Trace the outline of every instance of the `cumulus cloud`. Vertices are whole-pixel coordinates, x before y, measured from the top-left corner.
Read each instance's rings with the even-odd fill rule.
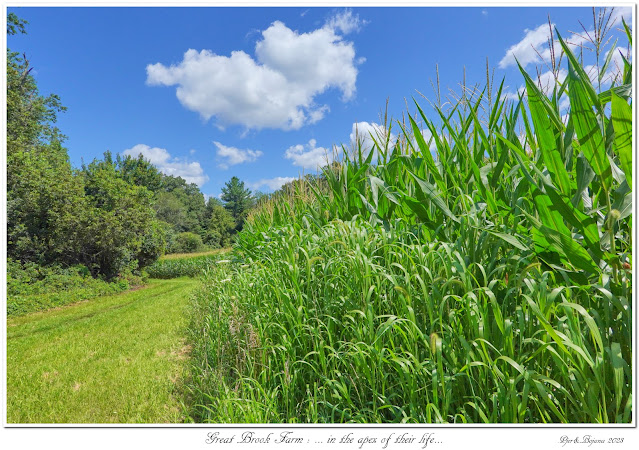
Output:
[[[421,134],[425,142],[432,154],[435,152],[437,147],[436,142],[433,138],[432,132],[427,128],[422,130],[421,129]],[[419,146],[415,137],[413,137],[411,143],[413,147],[416,151],[420,151]],[[443,135],[439,135],[439,139],[443,139]]]
[[[511,66],[515,66],[517,61],[525,68],[529,65],[534,64],[539,64],[543,62],[550,64],[551,58],[551,52],[555,54],[558,59],[563,50],[557,36],[553,34],[554,39],[551,45],[550,38],[550,31],[548,23],[543,23],[533,30],[526,29],[524,38],[519,42],[510,47],[498,65],[501,69]],[[567,45],[573,52],[577,51],[579,47],[587,46],[589,41],[586,33],[574,33],[568,36],[563,36]],[[587,33],[592,36],[594,32],[592,30]],[[555,26],[553,22],[551,25],[554,30]]]
[[[632,26],[632,7],[613,7],[611,15],[611,23],[619,27],[623,27],[622,18],[625,20],[626,24],[630,27]]]
[[[568,73],[566,69],[560,69],[556,74],[551,71],[544,72],[536,78],[532,78],[537,84],[537,85],[545,94],[551,93],[558,81],[559,83],[563,83]]]
[[[327,21],[326,26],[335,30],[339,30],[344,34],[348,34],[354,31],[357,32],[368,22],[360,19],[358,15],[353,15],[352,10],[347,9],[333,16]]]
[[[166,149],[155,147],[151,147],[144,144],[138,144],[133,147],[122,152],[126,156],[130,156],[136,158],[141,155],[157,168],[162,173],[177,177],[181,177],[188,183],[194,183],[201,186],[210,179],[204,172],[199,162],[189,162],[181,158],[176,157],[172,157]]]
[[[247,162],[254,162],[263,154],[260,150],[240,149],[224,145],[219,142],[215,141],[214,144],[217,148],[216,155],[218,162],[218,167],[225,170],[231,166]]]
[[[321,120],[329,109],[327,105],[317,105],[314,97],[332,88],[341,91],[343,101],[349,101],[356,92],[357,65],[362,62],[362,58],[356,59],[353,43],[343,39],[343,34],[355,30],[362,22],[349,12],[331,18],[323,27],[307,33],[300,33],[289,28],[282,22],[276,21],[262,32],[262,37],[255,45],[255,59],[243,51],[234,51],[228,56],[218,55],[209,50],[188,50],[179,64],[166,66],[161,63],[149,64],[146,68],[148,85],[177,86],[176,95],[182,105],[188,109],[199,113],[205,121],[214,117],[219,126],[237,124],[249,129],[272,128],[290,130]]]
[[[300,144],[289,147],[285,152],[285,158],[292,160],[293,164],[308,169],[317,169],[333,161],[335,155],[333,151],[323,147],[316,147],[316,139],[312,139],[305,145]]]
[[[549,31],[548,24],[543,24],[532,30],[528,29],[524,30],[525,36],[521,41],[513,45],[507,50],[505,55],[498,65],[502,69],[512,65],[516,65],[516,60],[524,67],[531,63],[536,63],[540,61],[539,57],[535,49],[543,44],[547,43],[549,36]]]
[[[503,69],[507,67],[516,65],[517,60],[524,68],[531,64],[538,64],[543,62],[550,63],[552,51],[558,59],[563,50],[555,34],[552,43],[550,41],[550,28],[548,23],[544,23],[533,29],[524,29],[524,38],[519,42],[509,47],[504,56],[499,63],[499,67]],[[573,52],[578,52],[580,47],[592,47],[591,39],[595,34],[594,29],[586,31],[574,32],[568,35],[563,36],[566,43]],[[615,7],[610,12],[610,24],[617,28],[623,25],[620,19],[624,18],[629,25],[631,23],[632,15],[632,9]],[[553,22],[550,26],[555,30],[555,25]]]
[[[265,188],[271,191],[274,191],[280,188],[285,184],[291,182],[297,178],[291,177],[276,177],[269,179],[260,179],[259,181],[247,183],[248,187],[253,190],[260,190]]]
[[[563,83],[568,73],[567,69],[559,69],[556,75],[551,71],[544,72],[539,75],[531,77],[541,91],[546,95],[551,94],[558,80],[560,84]],[[520,95],[526,96],[526,89],[525,85],[521,85],[517,90],[517,92],[511,92],[507,91],[504,93],[504,97],[509,100],[518,101]],[[566,96],[561,98],[568,98]]]
[[[375,146],[375,140],[380,146],[384,147],[387,137],[389,137],[389,148],[395,144],[397,137],[393,132],[388,136],[388,130],[381,125],[375,123],[363,122],[357,122],[352,125],[352,130],[350,136],[350,142],[352,147],[356,149],[361,145],[361,150],[367,153]]]

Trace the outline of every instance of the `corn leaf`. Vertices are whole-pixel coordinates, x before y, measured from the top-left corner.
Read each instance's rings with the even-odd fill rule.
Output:
[[[580,148],[598,177],[598,181],[602,184],[606,193],[610,191],[611,181],[612,177],[610,164],[606,154],[602,132],[593,110],[593,105],[589,97],[588,92],[592,87],[587,77],[583,79],[571,63],[569,67],[568,79],[570,84],[570,101],[572,118]]]
[[[612,95],[612,121],[615,133],[615,143],[621,166],[628,184],[628,186],[632,186],[632,108],[626,101],[613,92]]]

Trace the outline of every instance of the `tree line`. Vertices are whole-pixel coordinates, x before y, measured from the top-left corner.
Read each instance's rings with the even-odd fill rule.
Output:
[[[249,209],[256,199],[237,177],[233,177],[222,190],[221,200],[209,198],[207,202],[196,184],[188,183],[182,178],[163,174],[141,155],[137,157],[115,155],[108,151],[102,157],[78,168],[72,167],[67,150],[63,145],[66,138],[55,125],[58,114],[66,110],[57,95],[40,96],[30,63],[25,54],[7,49],[7,253],[9,258],[20,262],[62,266],[83,265],[95,276],[111,279],[122,273],[138,272],[166,252],[185,252],[229,246],[234,234],[241,229]],[[7,35],[26,33],[26,21],[10,12],[7,22]]]

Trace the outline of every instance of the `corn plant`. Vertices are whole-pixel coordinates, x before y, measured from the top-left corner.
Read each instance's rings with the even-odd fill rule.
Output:
[[[521,67],[526,92],[515,103],[503,97],[503,80],[494,94],[490,83],[482,90],[468,88],[451,108],[433,105],[434,121],[415,100],[415,111],[400,122],[385,122],[387,132],[373,137],[374,148],[343,148],[344,158],[324,168],[320,178],[301,180],[254,211],[236,241],[237,263],[207,271],[204,288],[196,298],[191,329],[195,358],[190,405],[193,420],[217,422],[401,422],[626,423],[631,420],[632,340],[632,148],[631,65],[627,60],[618,84],[598,93],[579,60],[556,31],[568,65],[568,77],[545,94]],[[571,107],[563,119],[560,104],[567,97]],[[390,141],[391,128],[399,129],[399,139]]]

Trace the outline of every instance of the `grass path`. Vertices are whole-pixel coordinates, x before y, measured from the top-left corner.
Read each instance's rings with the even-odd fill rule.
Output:
[[[168,254],[164,255],[159,258],[160,261],[168,260],[183,259],[191,259],[197,257],[228,253],[232,250],[231,247],[225,247],[225,248],[210,250],[202,252],[192,253],[178,253]]]
[[[169,280],[153,280],[143,289],[105,297],[54,310],[15,318],[7,321],[7,423],[164,423],[181,421],[181,407],[175,396],[175,382],[180,378],[188,350],[184,343],[183,334],[187,319],[184,313],[190,293],[200,282],[193,279],[182,278]]]

